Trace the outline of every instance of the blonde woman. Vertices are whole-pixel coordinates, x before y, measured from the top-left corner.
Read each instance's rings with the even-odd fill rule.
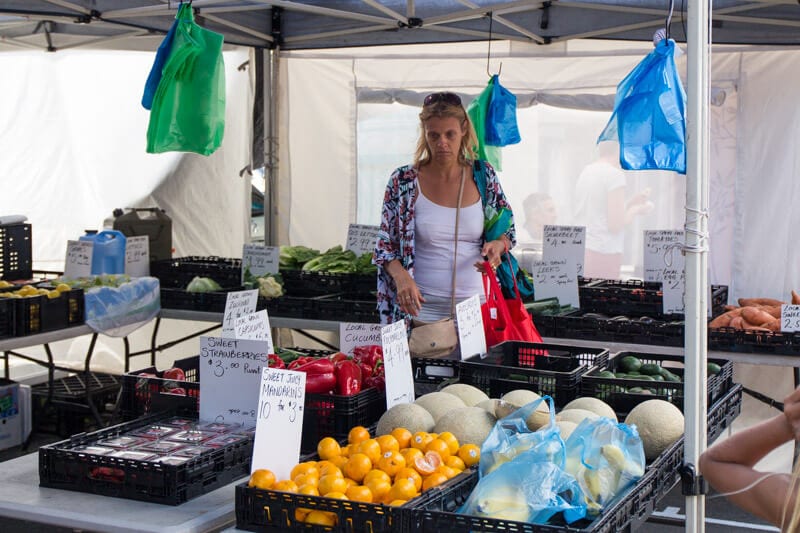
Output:
[[[800,435],[800,386],[784,400],[784,412],[772,418],[739,432],[709,448],[701,455],[699,465],[702,475],[715,489],[741,508],[781,528],[783,532],[800,532],[800,505],[798,487],[800,469],[796,466],[793,473],[771,472],[762,472],[754,469],[754,465],[774,449],[788,442],[797,440]]]

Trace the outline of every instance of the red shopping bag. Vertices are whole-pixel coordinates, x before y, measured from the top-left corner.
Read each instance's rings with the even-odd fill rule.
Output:
[[[529,313],[525,308],[516,285],[516,279],[514,285],[516,298],[504,299],[500,286],[495,273],[488,262],[484,262],[483,282],[486,301],[481,306],[487,349],[504,341],[517,341],[542,343],[543,339],[536,328]]]

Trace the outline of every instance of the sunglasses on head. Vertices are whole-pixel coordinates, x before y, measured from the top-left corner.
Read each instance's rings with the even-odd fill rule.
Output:
[[[435,92],[437,93],[432,93],[425,97],[424,102],[424,106],[426,106],[438,103],[444,103],[450,105],[455,105],[460,106],[462,102],[460,98],[457,94],[450,92]]]

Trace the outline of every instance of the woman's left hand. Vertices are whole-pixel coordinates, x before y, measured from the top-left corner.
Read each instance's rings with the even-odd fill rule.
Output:
[[[506,250],[506,246],[503,238],[487,242],[482,246],[481,255],[484,256],[491,266],[495,269],[501,264],[502,255]],[[480,263],[476,263],[476,268]]]

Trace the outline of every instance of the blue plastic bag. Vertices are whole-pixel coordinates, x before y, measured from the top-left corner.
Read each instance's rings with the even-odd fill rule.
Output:
[[[555,422],[555,411],[551,396],[545,396],[516,410],[507,416],[497,421],[482,445],[479,466],[479,476],[484,477],[523,453],[535,454],[538,460],[551,462],[562,468],[565,464],[565,446]],[[528,424],[528,418],[536,415],[546,422],[539,431],[530,431]]]
[[[93,331],[114,337],[124,337],[156,317],[160,311],[160,284],[158,279],[154,277],[134,278],[116,287],[108,286],[92,287],[84,291],[85,322]]]
[[[147,78],[141,103],[144,108],[150,110],[152,106],[153,99],[162,76],[163,70],[171,51],[173,39],[178,23],[177,15],[164,39],[158,47],[155,59]],[[191,9],[190,4],[182,4],[179,6],[178,16],[181,10],[186,8]]]
[[[477,159],[487,161],[498,171],[502,171],[502,159],[500,147],[492,146],[487,144],[485,134],[486,117],[493,87],[491,78],[486,87],[476,98],[471,101],[466,110],[474,127],[479,144],[475,149]]]
[[[457,512],[492,519],[544,524],[557,513],[561,512],[566,523],[571,523],[584,517],[587,513],[581,490],[576,480],[557,465],[544,459],[534,450],[530,450],[501,465],[491,473],[481,478],[464,504]]]
[[[584,419],[573,431],[566,442],[566,457],[565,470],[576,479],[582,490],[588,515],[598,515],[613,499],[623,493],[643,475],[645,466],[645,458],[642,442],[635,427],[613,421],[605,416],[594,419]]]
[[[485,137],[486,144],[494,146],[504,146],[518,143],[522,140],[518,129],[516,116],[517,102],[516,96],[500,84],[498,75],[493,75],[491,81],[492,89],[489,101],[489,106],[486,114]]]
[[[674,40],[664,39],[658,42],[653,52],[647,55],[618,85],[612,117],[597,141],[616,140],[620,145],[620,164],[624,170],[671,170],[682,174],[686,173],[685,121],[686,95],[676,68],[674,56],[677,49]]]

